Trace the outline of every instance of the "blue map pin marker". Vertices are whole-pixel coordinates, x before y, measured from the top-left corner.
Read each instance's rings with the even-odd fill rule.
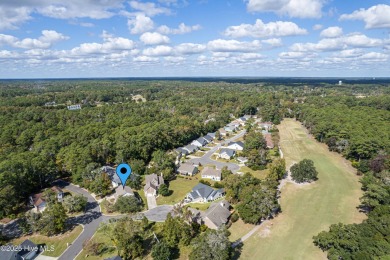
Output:
[[[125,185],[127,180],[131,174],[132,173],[132,169],[131,168],[128,164],[122,163],[117,166],[116,171],[117,176],[120,178],[123,187],[123,189]]]

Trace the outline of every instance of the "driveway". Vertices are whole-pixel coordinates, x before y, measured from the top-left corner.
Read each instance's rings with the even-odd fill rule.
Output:
[[[202,156],[203,157],[190,159],[189,162],[202,165],[211,164],[215,165],[218,169],[222,169],[225,166],[234,173],[238,171],[240,167],[237,164],[233,163],[227,163],[216,161],[211,159],[211,156],[219,149],[224,145],[236,140],[245,135],[246,131],[244,129],[243,131],[239,133],[233,137],[230,138],[213,147]]]
[[[148,207],[149,211],[150,210],[157,207],[156,197],[152,195],[147,194],[149,195],[146,196]]]
[[[162,205],[154,208],[145,212],[144,214],[149,220],[150,221],[161,222],[165,221],[168,213],[172,212],[173,206],[171,205]]]

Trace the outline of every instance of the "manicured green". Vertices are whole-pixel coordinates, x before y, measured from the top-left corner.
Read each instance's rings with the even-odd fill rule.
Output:
[[[275,219],[271,220],[272,226],[267,234],[262,228],[251,237],[245,241],[241,255],[242,259],[291,259],[317,259],[327,257],[320,249],[314,246],[312,237],[323,230],[327,230],[331,224],[340,222],[345,223],[360,223],[365,216],[356,209],[359,204],[359,198],[362,194],[355,171],[346,160],[336,153],[329,152],[326,146],[319,143],[309,136],[299,122],[292,119],[285,119],[279,127],[280,135],[280,144],[288,167],[304,158],[313,160],[319,173],[317,182],[303,185],[288,183],[282,188],[281,197],[281,206],[282,212]]]
[[[196,177],[187,177],[182,178],[178,177],[174,180],[169,182],[169,190],[173,191],[170,196],[162,197],[164,196],[159,196],[157,199],[157,203],[158,205],[169,204],[174,204],[179,202],[184,199],[187,193],[191,191],[193,187],[197,185],[199,181],[195,178],[197,177],[200,178],[200,177],[199,173]]]

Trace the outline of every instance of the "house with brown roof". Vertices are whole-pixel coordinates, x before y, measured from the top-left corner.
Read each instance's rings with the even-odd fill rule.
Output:
[[[272,135],[269,133],[265,134],[263,134],[264,137],[266,141],[267,148],[271,149],[274,148],[274,144],[272,139]]]
[[[35,211],[38,212],[43,212],[46,208],[47,205],[45,197],[43,193],[43,192],[35,194],[34,194],[29,197],[29,201],[32,206],[33,206]],[[56,186],[54,186],[50,188],[56,195],[58,202],[62,202],[64,195],[63,190]]]
[[[145,195],[150,196],[150,195],[157,196],[159,186],[164,183],[164,180],[161,173],[161,175],[154,174],[150,174],[152,175],[146,175],[145,178],[146,185],[145,183],[144,189]]]
[[[217,181],[221,181],[221,170],[214,169],[209,167],[205,167],[202,172],[201,175],[202,178],[213,179],[211,180]]]
[[[228,222],[228,220],[231,214],[230,209],[229,211],[230,205],[226,200],[222,200],[224,201],[217,202],[213,202],[203,216],[203,223],[211,229],[217,229]]]

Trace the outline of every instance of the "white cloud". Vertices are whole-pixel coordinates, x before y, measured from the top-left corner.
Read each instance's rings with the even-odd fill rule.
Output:
[[[380,4],[371,7],[368,9],[363,9],[363,8],[355,11],[351,14],[344,14],[340,16],[340,20],[361,20],[365,22],[365,28],[369,29],[376,28],[390,28],[390,5]]]
[[[25,0],[11,1],[3,0],[0,4],[0,30],[9,29],[16,29],[19,25],[31,19],[31,13],[38,13],[44,16],[62,19],[85,18],[100,19],[112,17],[115,13],[115,10],[123,8],[123,0],[112,0],[108,1],[104,0],[85,0],[81,1],[77,0],[69,0],[65,1],[59,0]]]
[[[320,18],[322,15],[322,8],[325,0],[248,0],[247,7],[248,12],[274,12],[280,15],[286,15],[291,17],[304,18]]]
[[[163,14],[170,14],[170,10],[168,8],[160,7],[156,7],[158,6],[154,3],[150,2],[142,3],[144,2],[134,1],[130,1],[130,3],[129,3],[132,8],[145,14],[152,17],[156,15]]]
[[[187,43],[183,43],[175,47],[175,49],[178,53],[186,55],[189,54],[196,54],[204,52],[206,50],[206,46],[201,44]]]
[[[41,36],[37,39],[27,38],[20,40],[17,38],[13,36],[9,35],[0,34],[0,45],[7,45],[15,48],[32,49],[44,49],[49,48],[55,43],[60,41],[67,40],[70,38],[62,34],[52,30],[43,30],[42,32],[42,36]]]
[[[213,51],[214,52],[251,52],[258,51],[261,49],[261,45],[260,41],[256,40],[251,42],[243,42],[235,40],[230,40],[217,39],[217,40],[210,41],[207,45],[209,50]]]
[[[270,39],[262,40],[262,42],[268,44],[273,47],[278,47],[283,45],[282,42],[283,41],[279,38],[272,38]]]
[[[179,28],[169,28],[168,26],[164,25],[160,26],[157,30],[159,30],[157,31],[163,34],[184,34],[189,33],[193,31],[200,30],[202,26],[198,25],[188,26],[183,23],[182,23],[177,27]]]
[[[169,46],[161,45],[160,45],[153,48],[148,48],[144,50],[143,49],[143,54],[147,56],[169,56],[172,54],[173,50],[173,48]]]
[[[335,26],[333,27],[328,27],[328,28],[323,30],[320,34],[321,37],[330,38],[340,37],[343,33],[343,32],[342,28]]]
[[[350,47],[365,48],[378,47],[382,46],[384,42],[380,39],[370,38],[365,35],[358,33],[353,33],[355,34],[350,34],[343,36],[335,38],[326,38],[321,40],[317,43],[295,43],[289,48],[293,51],[301,52],[314,51],[328,51],[341,50],[346,49]]]
[[[155,32],[146,32],[140,36],[140,39],[144,44],[149,45],[157,45],[166,44],[170,41],[168,37],[159,33]]]
[[[170,56],[166,56],[168,57],[164,57],[164,60],[169,62],[172,63],[179,64],[177,63],[181,63],[186,60],[185,59],[184,57]]]
[[[324,26],[320,24],[316,24],[311,28],[314,30],[321,30],[323,27]]]
[[[134,49],[135,45],[133,41],[125,38],[119,37],[115,37],[103,31],[102,36],[104,43],[84,43],[79,46],[74,48],[70,51],[71,55],[78,55],[99,54],[109,54],[114,52],[129,51]]]
[[[153,20],[149,17],[144,15],[145,14],[138,14],[133,18],[128,20],[128,25],[129,29],[132,34],[141,34],[148,31],[152,30],[154,28],[154,24]]]
[[[244,37],[252,37],[256,38],[271,37],[278,37],[285,36],[300,35],[307,34],[306,30],[301,28],[296,24],[292,22],[278,21],[277,22],[263,23],[263,20],[257,19],[254,25],[250,24],[243,24],[236,26],[231,26],[226,29],[224,33],[227,36],[235,38]]]
[[[135,57],[134,56],[133,61],[138,62],[155,62],[159,61],[159,58],[152,57],[146,56],[137,56],[139,57]]]

